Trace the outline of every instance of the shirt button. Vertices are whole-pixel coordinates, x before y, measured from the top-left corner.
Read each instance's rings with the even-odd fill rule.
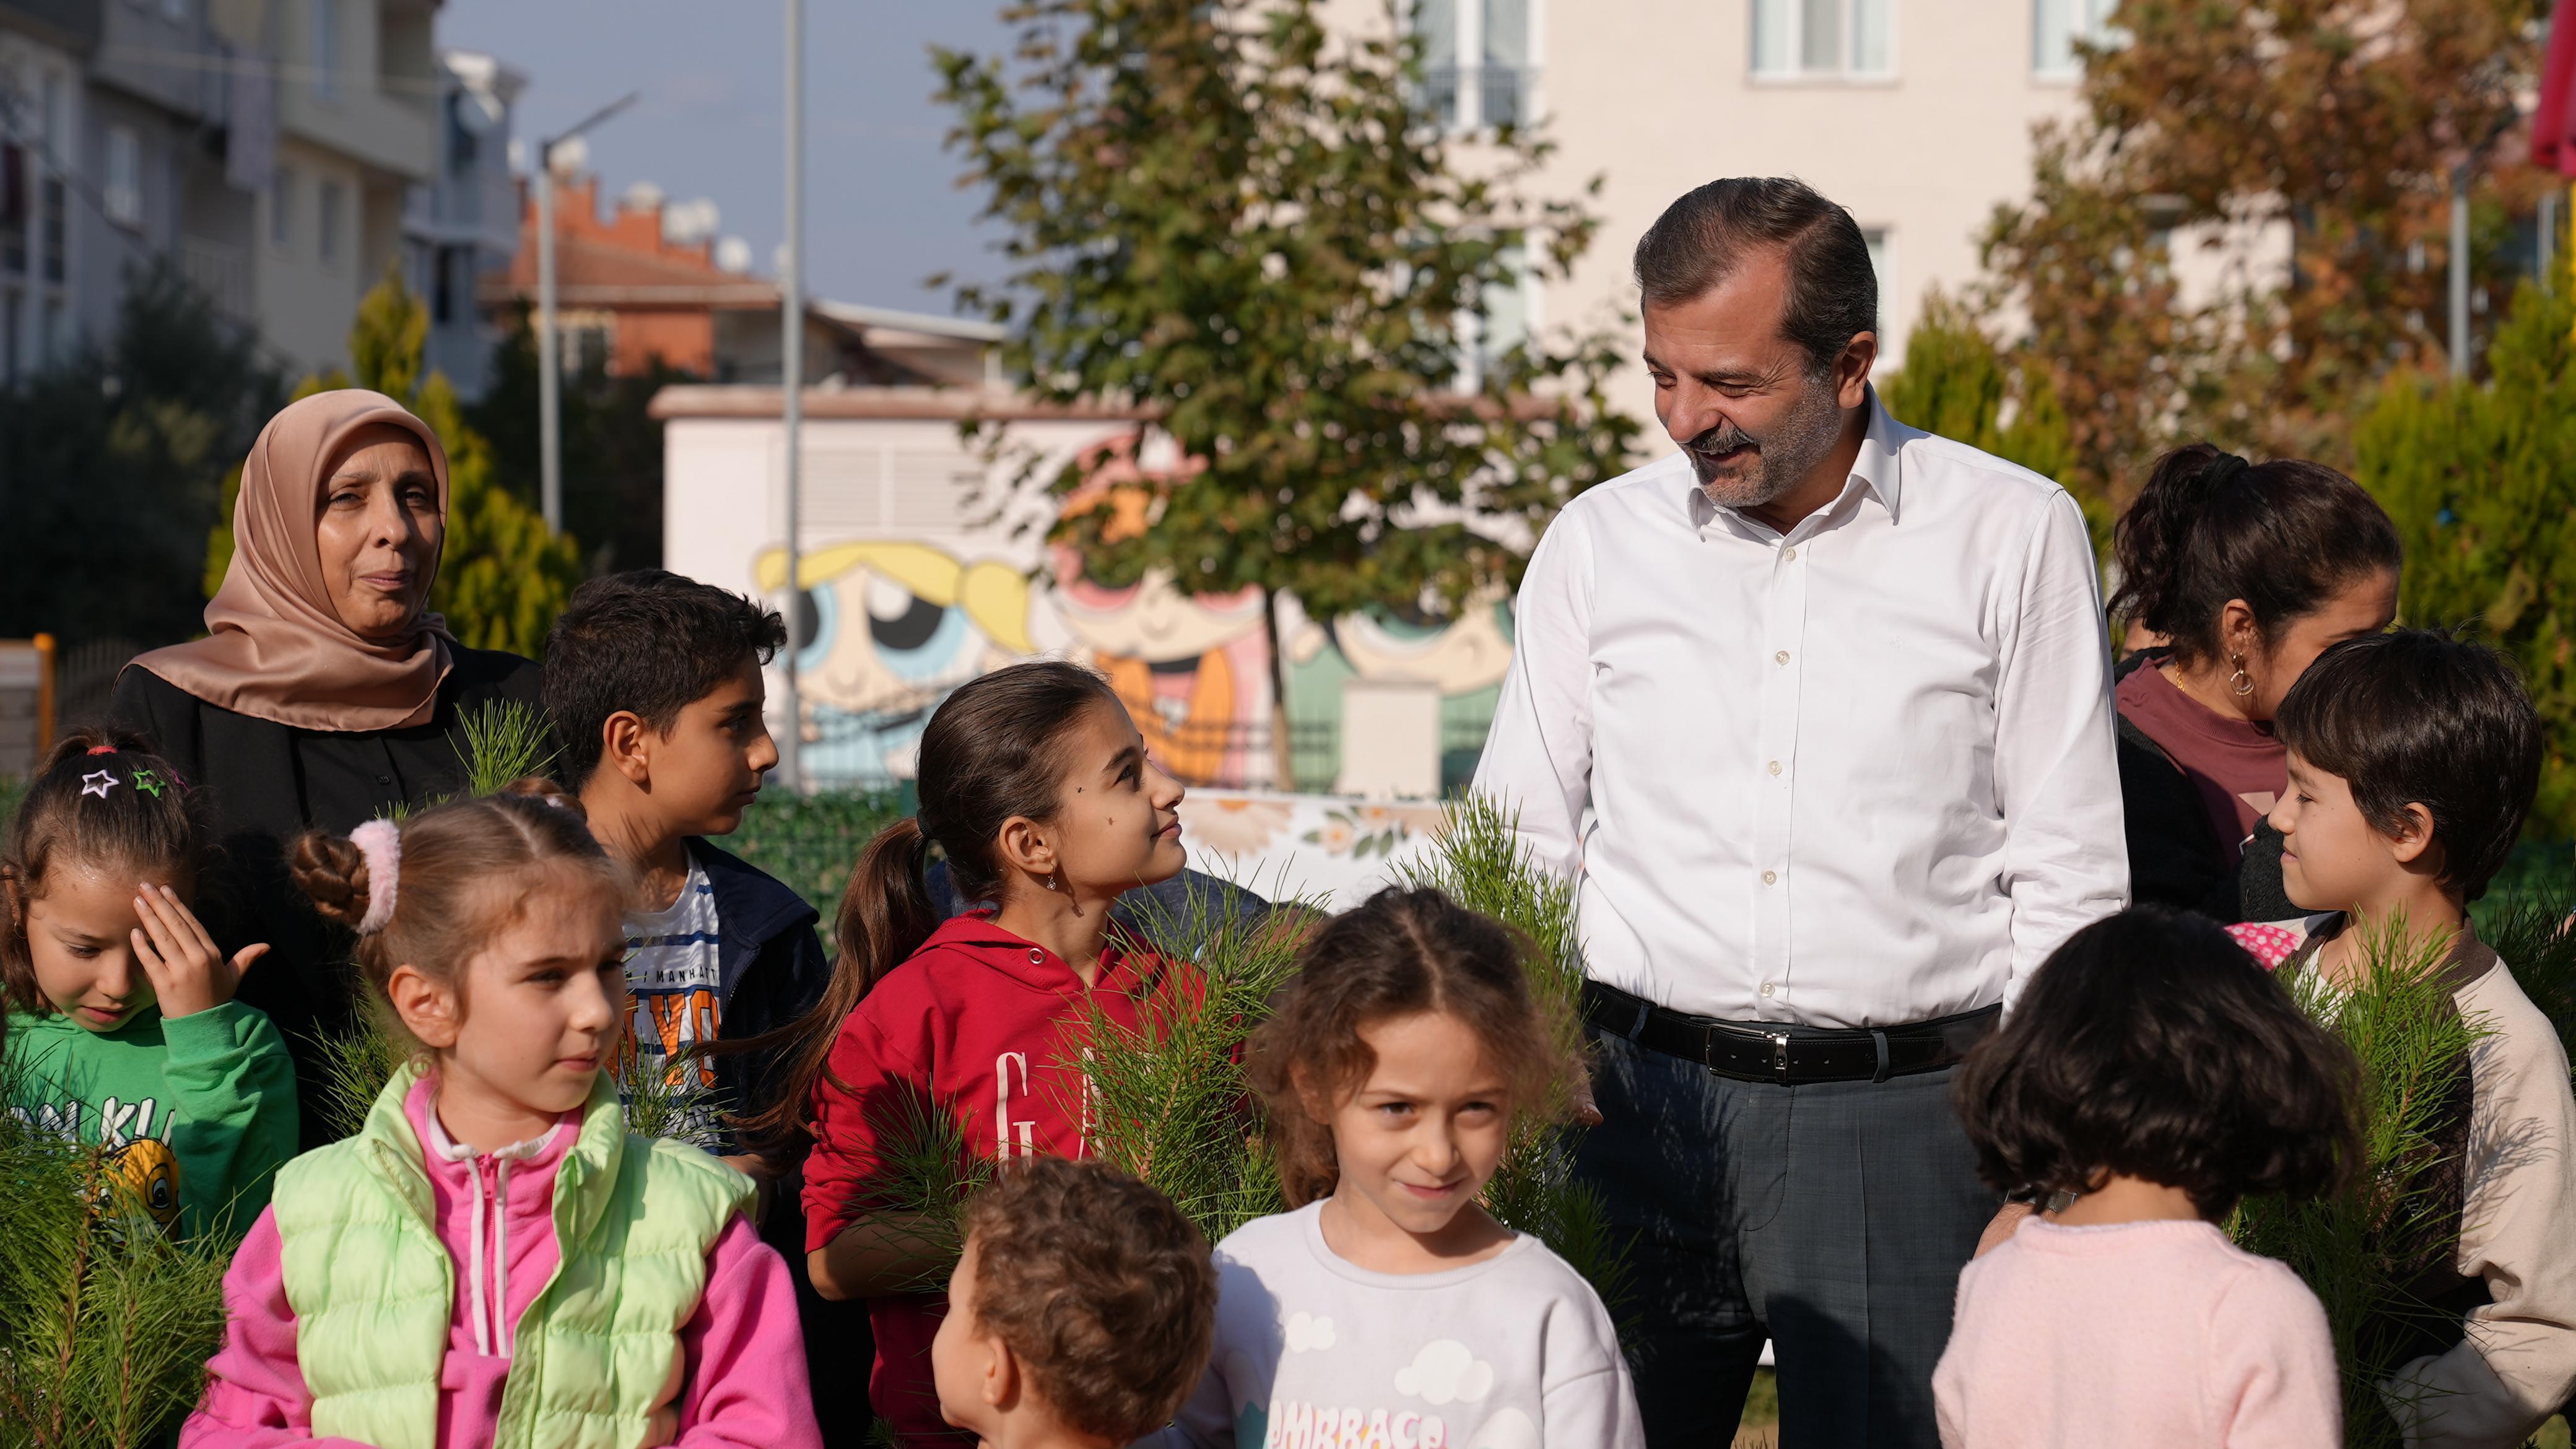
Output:
[[[1768,773],[1773,776],[1779,776],[1782,772],[1781,762],[1775,760],[1768,763]]]
[[[1795,546],[1789,546],[1783,550],[1783,557],[1784,561],[1794,561],[1797,557],[1798,551]]]
[[[1767,998],[1774,996],[1776,988],[1774,983],[1766,982],[1760,986],[1760,994]]]
[[[1776,884],[1777,876],[1776,872],[1772,870],[1764,870],[1761,875],[1762,882],[1766,885]]]
[[[1776,664],[1785,665],[1790,661],[1790,651],[1782,650],[1775,653],[1774,658]]]

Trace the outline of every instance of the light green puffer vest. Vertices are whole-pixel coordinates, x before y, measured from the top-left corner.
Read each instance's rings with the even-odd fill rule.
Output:
[[[734,1214],[751,1210],[751,1181],[693,1146],[627,1134],[615,1084],[603,1073],[590,1098],[576,1141],[557,1168],[552,1208],[560,1265],[517,1323],[494,1449],[648,1449],[674,1438],[683,1365],[678,1333],[703,1294],[707,1252]],[[346,1437],[386,1449],[434,1449],[441,1364],[446,1348],[457,1267],[435,1230],[423,1149],[402,1108],[419,1070],[407,1066],[382,1090],[358,1136],[300,1156],[279,1171],[274,1201],[286,1295],[296,1315],[298,1363],[311,1393],[313,1435]]]

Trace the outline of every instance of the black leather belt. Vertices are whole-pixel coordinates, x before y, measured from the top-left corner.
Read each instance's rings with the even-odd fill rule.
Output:
[[[1679,1013],[1603,983],[1587,981],[1582,990],[1582,1012],[1588,1024],[1654,1051],[1703,1065],[1715,1074],[1737,1080],[1791,1085],[1851,1081],[1880,1081],[1949,1067],[1996,1026],[2001,1005],[1934,1019],[1877,1029],[1822,1029],[1785,1024],[1728,1022]]]

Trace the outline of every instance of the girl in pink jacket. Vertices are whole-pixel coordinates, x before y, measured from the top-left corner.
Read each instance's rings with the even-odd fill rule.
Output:
[[[345,839],[309,833],[295,849],[295,879],[323,912],[358,929],[358,957],[381,1007],[420,1048],[382,1093],[358,1135],[290,1162],[227,1276],[228,1339],[211,1364],[206,1395],[180,1436],[184,1449],[249,1449],[311,1441],[384,1449],[643,1449],[819,1449],[790,1277],[747,1219],[751,1182],[694,1147],[627,1134],[615,1084],[604,1075],[623,1021],[623,878],[562,798],[508,795],[438,807],[402,823],[371,821]]]

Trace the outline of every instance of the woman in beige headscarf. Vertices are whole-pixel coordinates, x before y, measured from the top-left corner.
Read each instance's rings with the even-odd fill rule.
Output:
[[[539,666],[523,657],[461,647],[427,605],[446,534],[448,465],[435,433],[388,396],[354,388],[320,393],[292,404],[267,423],[246,460],[233,520],[235,555],[205,615],[208,637],[141,655],[120,677],[110,709],[208,794],[226,874],[206,919],[220,944],[270,943],[271,955],[243,980],[238,997],[270,1014],[297,1054],[308,1142],[328,1135],[315,1110],[311,1039],[348,1026],[355,994],[346,951],[288,882],[284,854],[297,834],[314,826],[341,833],[389,809],[462,788],[461,718],[486,700],[512,698],[539,707]]]

